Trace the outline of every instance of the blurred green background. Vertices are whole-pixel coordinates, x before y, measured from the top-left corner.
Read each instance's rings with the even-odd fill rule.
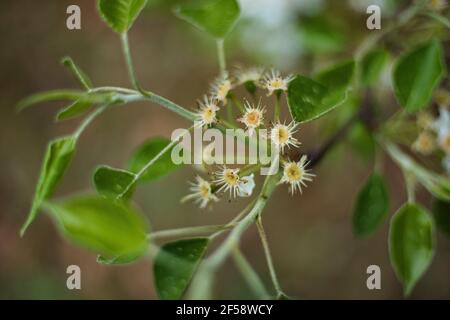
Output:
[[[153,286],[151,263],[144,259],[130,266],[112,267],[98,265],[93,254],[77,248],[60,237],[47,215],[40,216],[21,240],[17,233],[27,214],[47,141],[74,130],[79,120],[55,123],[53,119],[59,103],[47,103],[18,114],[14,108],[19,99],[34,92],[58,88],[76,88],[77,84],[59,63],[61,57],[69,55],[90,75],[96,85],[129,86],[118,37],[98,17],[93,0],[48,0],[44,1],[2,0],[0,4],[0,32],[2,41],[0,58],[0,299],[157,299]],[[383,299],[402,298],[402,290],[389,263],[387,245],[388,218],[376,234],[364,240],[356,239],[351,231],[351,211],[354,198],[373,166],[354,155],[348,144],[342,144],[315,171],[317,177],[302,195],[290,196],[283,185],[275,194],[264,213],[264,222],[281,284],[287,294],[302,299]],[[229,66],[261,64],[278,68],[287,73],[311,72],[341,58],[350,57],[353,51],[370,32],[365,26],[367,4],[382,4],[383,18],[388,19],[397,6],[409,1],[241,0],[242,18],[226,44]],[[178,1],[152,0],[130,32],[130,41],[138,75],[144,86],[184,106],[191,107],[208,89],[218,71],[214,41],[174,16],[170,7]],[[55,196],[59,197],[91,188],[90,176],[98,164],[124,167],[131,152],[150,136],[170,136],[173,129],[188,126],[187,122],[156,105],[141,103],[112,109],[95,121],[82,136],[74,159]],[[180,204],[179,199],[188,192],[188,183],[196,174],[195,169],[187,167],[161,180],[139,188],[136,199],[156,230],[169,228],[228,222],[246,202],[221,200],[212,211],[203,211],[191,204]],[[431,266],[412,294],[412,298],[450,298],[450,241],[442,238]],[[251,294],[231,261],[223,266],[217,278],[215,290],[217,298],[251,298]],[[252,227],[240,243],[250,261],[270,288],[269,275],[257,233]],[[391,162],[386,161],[386,170],[392,197],[390,215],[406,200],[402,175]],[[315,147],[326,134],[322,126],[307,124],[300,131],[303,151]],[[66,7],[77,3],[82,9],[82,31],[69,31],[66,27]],[[66,267],[73,264],[80,265],[82,273],[82,290],[69,291],[66,287]],[[382,289],[370,291],[366,286],[366,268],[372,264],[380,265],[382,273]],[[324,118],[323,124],[336,122],[336,112]],[[429,204],[429,196],[421,192],[420,199]]]

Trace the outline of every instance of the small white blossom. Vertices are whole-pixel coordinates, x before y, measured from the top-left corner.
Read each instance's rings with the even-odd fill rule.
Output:
[[[259,83],[263,76],[264,71],[263,68],[257,67],[251,67],[253,68],[242,69],[238,69],[235,74],[236,83],[237,85],[241,85],[250,82],[252,82],[256,84]]]
[[[216,122],[217,121],[217,117],[216,116],[219,109],[219,108],[213,99],[206,96],[205,96],[203,102],[199,101],[200,109],[197,114],[197,123],[201,126],[208,126]]]
[[[272,95],[274,91],[287,91],[289,82],[291,81],[293,77],[291,75],[287,77],[283,78],[280,73],[280,72],[273,69],[272,68],[271,72],[265,75],[262,81],[262,87],[268,91],[268,96]]]
[[[284,164],[283,176],[280,181],[280,183],[285,183],[290,184],[290,191],[292,195],[294,194],[297,189],[302,193],[302,186],[307,187],[306,182],[310,182],[315,175],[309,172],[311,171],[305,168],[308,166],[307,156],[303,155],[299,162],[295,162],[291,161]]]
[[[287,125],[279,122],[275,124],[271,130],[270,135],[272,143],[276,146],[280,148],[283,153],[286,146],[289,148],[290,146],[297,147],[301,144],[297,139],[292,136],[296,131],[298,124],[293,121]]]
[[[196,176],[196,183],[191,183],[190,191],[192,191],[192,193],[184,197],[181,201],[184,202],[190,200],[194,200],[195,203],[199,204],[200,208],[205,208],[211,200],[212,201],[216,202],[220,199],[212,193],[211,184],[199,176]]]
[[[245,103],[245,112],[242,117],[237,120],[241,122],[247,127],[249,135],[251,136],[254,132],[256,128],[263,124],[263,118],[265,110],[261,106],[259,102],[257,106],[255,106],[251,105],[247,100]]]
[[[224,166],[220,172],[216,173],[216,180],[213,182],[220,186],[218,192],[224,191],[222,192],[230,191],[230,196],[235,198],[239,191],[239,187],[241,182],[241,178],[239,176],[239,169],[234,169],[228,168]]]
[[[427,130],[433,127],[434,118],[432,114],[428,111],[421,111],[417,116],[417,117],[416,121],[417,125],[420,129]]]
[[[224,73],[222,76],[218,77],[212,85],[211,88],[211,95],[212,95],[214,99],[223,103],[224,104],[226,104],[227,98],[229,92],[232,88],[232,85],[227,73]]]
[[[253,192],[253,190],[255,186],[254,178],[254,174],[251,174],[251,175],[243,177],[240,178],[240,182],[238,188],[238,194],[236,194],[240,197],[250,197]]]

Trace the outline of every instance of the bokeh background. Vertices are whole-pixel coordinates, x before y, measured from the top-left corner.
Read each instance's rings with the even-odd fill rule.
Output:
[[[0,153],[0,299],[155,299],[151,262],[144,259],[132,265],[116,267],[98,265],[93,254],[77,248],[60,237],[49,218],[42,213],[22,239],[17,235],[28,211],[47,140],[74,131],[79,120],[56,123],[53,116],[60,103],[45,103],[18,114],[14,108],[19,99],[34,92],[58,88],[77,88],[77,84],[58,61],[68,54],[90,75],[96,85],[129,86],[118,37],[98,18],[94,0],[1,0],[0,6]],[[342,143],[315,170],[317,177],[302,195],[291,197],[284,186],[278,189],[264,213],[264,221],[280,282],[288,295],[302,299],[385,299],[402,298],[402,290],[389,263],[387,246],[388,218],[375,235],[363,240],[354,237],[351,228],[352,203],[356,194],[373,167],[353,153],[349,143]],[[404,6],[409,1],[241,0],[242,19],[226,44],[229,65],[256,65],[273,66],[289,73],[310,72],[338,59],[348,57],[370,32],[365,27],[366,5],[377,3],[383,7],[383,19],[389,19],[397,6]],[[214,41],[175,17],[170,8],[178,1],[152,0],[130,32],[130,40],[139,78],[144,86],[184,106],[195,107],[195,101],[205,93],[218,71]],[[92,189],[90,177],[95,167],[101,163],[123,168],[134,148],[151,136],[170,136],[173,129],[188,126],[187,122],[156,105],[141,103],[112,109],[94,122],[82,136],[73,162],[57,190],[55,197]],[[188,190],[188,182],[197,172],[187,166],[165,178],[139,188],[136,199],[156,230],[169,228],[228,222],[246,202],[221,200],[212,211],[203,211],[191,204],[180,204],[179,200]],[[412,294],[415,299],[450,298],[450,241],[439,235],[436,255],[431,266]],[[252,295],[231,261],[223,266],[216,281],[215,294],[217,298],[251,298]],[[271,286],[263,252],[256,231],[253,227],[243,237],[241,245],[250,262],[261,275],[268,288]],[[401,173],[386,159],[385,168],[392,198],[389,216],[406,200]],[[301,141],[305,150],[315,147],[327,135],[322,125],[308,124],[301,128]],[[66,27],[66,7],[77,3],[82,9],[82,31],[69,31]],[[82,290],[69,291],[66,287],[66,267],[71,264],[80,265],[82,272]],[[366,268],[372,264],[380,265],[382,272],[382,290],[369,291],[366,287]],[[429,206],[429,196],[422,192],[419,198]],[[332,112],[322,123],[336,121]]]

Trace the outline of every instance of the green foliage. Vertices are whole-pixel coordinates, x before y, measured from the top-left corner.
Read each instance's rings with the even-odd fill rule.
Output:
[[[372,161],[374,159],[376,150],[376,144],[373,136],[370,131],[366,127],[366,126],[361,123],[356,123],[350,131],[348,135],[348,139],[353,150],[360,156],[363,161],[368,162]]]
[[[186,4],[184,3],[178,6],[175,11],[178,17],[192,24],[198,28],[208,33],[218,39],[223,39],[231,30],[235,24],[239,16],[240,12],[239,3],[235,0],[195,0],[197,1],[192,1]]]
[[[33,105],[49,101],[74,101],[80,98],[86,94],[82,91],[78,90],[63,89],[61,90],[54,90],[36,93],[20,101],[17,105],[17,109],[20,111]]]
[[[439,199],[435,198],[433,198],[432,207],[432,212],[434,216],[435,222],[437,227],[441,232],[447,236],[450,236],[450,202],[448,201],[443,201]]]
[[[126,33],[132,26],[135,20],[145,6],[148,0],[98,0],[98,10],[102,18],[115,32],[120,33]]]
[[[133,154],[130,160],[129,167],[130,172],[137,173],[149,162],[165,148],[171,141],[165,138],[153,138],[143,143]],[[171,151],[167,152],[150,167],[141,177],[139,181],[146,182],[154,180],[166,175],[180,167],[179,165],[174,164],[171,158]]]
[[[405,295],[409,295],[416,284],[431,263],[435,251],[434,230],[434,226],[432,218],[428,212],[417,204],[407,203],[396,212],[391,221],[389,235],[389,246],[390,260],[399,280],[403,283]]]
[[[374,49],[366,54],[363,58],[360,65],[361,71],[361,80],[363,84],[367,86],[375,84],[379,79],[389,57],[389,52],[384,49]]]
[[[155,258],[154,269],[155,282],[157,291],[161,299],[180,299],[188,286],[191,279],[196,269],[206,250],[208,243],[208,238],[196,238],[192,239],[186,239],[173,242],[163,245]]]
[[[435,197],[444,201],[450,201],[450,179],[435,173],[425,168],[399,149],[398,147],[391,143],[387,143],[386,149],[392,158],[399,164],[401,168],[407,172],[411,172],[417,180],[419,182]]]
[[[115,199],[124,192],[128,186],[132,183],[135,176],[133,173],[125,170],[113,168],[108,166],[101,166],[96,169],[93,178],[93,182],[98,193],[106,197],[109,197]],[[123,197],[125,199],[129,199],[132,195],[135,189],[131,187]]]
[[[439,83],[444,73],[445,68],[443,60],[442,48],[440,44],[437,40],[432,40],[409,51],[399,58],[393,72],[393,81],[395,93],[400,104],[409,112],[415,112],[428,105],[432,97],[433,91]]]
[[[354,234],[361,237],[370,235],[372,233],[379,227],[387,213],[389,208],[389,197],[385,181],[381,175],[374,173],[367,181],[359,193],[354,207],[353,216],[353,230]]]
[[[288,102],[290,111],[293,118],[298,122],[308,122],[324,115],[343,103],[346,99],[347,95],[347,91],[350,85],[354,71],[354,61],[346,61],[318,74],[315,80],[302,76],[298,75],[289,83],[288,90]]]
[[[130,262],[142,256],[145,252],[148,245],[147,234],[147,225],[140,214],[136,210],[125,204],[119,201],[115,201],[99,196],[87,196],[83,195],[70,198],[61,202],[53,203],[47,203],[46,207],[56,219],[63,235],[72,241],[81,246],[101,255],[100,261],[113,261],[116,263],[125,263]]]
[[[70,57],[64,57],[62,60],[63,65],[64,65],[70,70],[85,89],[87,90],[91,89],[93,85],[91,80],[89,78],[75,63]]]
[[[53,192],[57,184],[60,180],[67,168],[74,154],[76,145],[76,139],[71,136],[63,137],[52,141],[48,144],[36,189],[31,208],[26,221],[21,230],[22,237],[28,227],[36,217],[39,209],[43,201],[49,197]]]
[[[83,114],[92,107],[92,103],[84,98],[80,98],[65,108],[60,111],[56,116],[56,120],[61,121],[71,119]]]
[[[303,46],[311,52],[320,54],[334,52],[339,50],[344,46],[345,42],[344,33],[337,26],[321,16],[305,16],[301,18],[299,28],[301,42]]]

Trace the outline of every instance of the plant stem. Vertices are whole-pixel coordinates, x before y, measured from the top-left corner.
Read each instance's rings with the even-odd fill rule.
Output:
[[[220,72],[223,75],[225,73],[226,69],[226,63],[224,47],[224,39],[218,39],[217,41],[216,39],[217,51],[219,64]]]
[[[133,86],[136,90],[141,91],[141,88],[139,83],[137,79],[133,63],[129,46],[128,36],[127,32],[125,32],[121,34],[121,40],[122,48],[127,68],[130,80],[131,80]]]
[[[256,220],[256,224],[258,231],[262,244],[266,258],[268,267],[270,272],[271,279],[277,294],[277,296],[284,295],[283,291],[282,291],[276,274],[275,269],[270,251],[269,246],[264,228],[263,228],[261,215],[259,215]]]
[[[275,100],[274,115],[274,119],[276,122],[280,120],[280,95],[278,94],[275,95]]]
[[[241,251],[238,247],[235,247],[232,253],[232,257],[233,257],[236,265],[239,270],[249,286],[256,295],[261,299],[268,299],[269,295],[263,283],[257,273],[250,264]]]
[[[153,240],[164,238],[181,237],[209,233],[213,233],[226,230],[232,228],[235,224],[228,224],[224,225],[217,225],[199,226],[182,228],[174,229],[163,230],[154,232],[147,236]]]
[[[141,169],[138,173],[134,175],[133,179],[127,186],[122,193],[117,196],[117,199],[121,199],[136,183],[153,164],[157,161],[176,144],[178,143],[180,139],[190,131],[193,127],[192,127],[177,136],[153,158],[143,167]]]
[[[105,110],[110,106],[108,103],[97,108],[90,114],[84,120],[78,128],[73,135],[77,140],[79,137],[91,122],[97,117]]]

